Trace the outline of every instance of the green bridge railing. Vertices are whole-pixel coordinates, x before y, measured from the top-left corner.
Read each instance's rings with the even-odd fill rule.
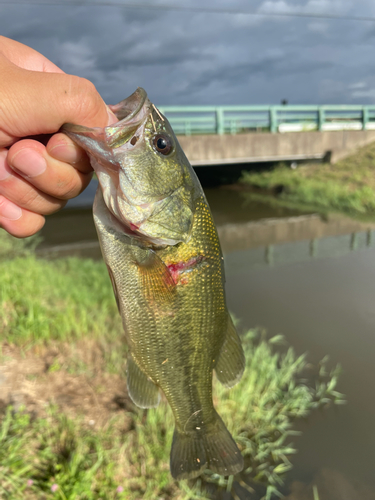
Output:
[[[325,105],[321,106],[311,105],[279,105],[275,106],[259,105],[252,106],[160,106],[160,111],[165,114],[177,134],[187,135],[198,134],[235,134],[247,132],[282,132],[323,130],[358,130],[375,129],[375,105]]]

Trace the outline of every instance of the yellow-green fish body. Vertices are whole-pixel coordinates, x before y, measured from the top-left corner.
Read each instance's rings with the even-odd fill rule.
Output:
[[[138,406],[148,408],[158,406],[161,388],[172,409],[176,423],[170,462],[172,475],[177,479],[197,477],[206,467],[222,475],[234,474],[243,469],[243,459],[234,441],[214,408],[212,398],[212,372],[226,386],[231,387],[240,379],[244,368],[244,357],[240,341],[229,315],[225,301],[223,260],[216,230],[211,213],[201,187],[166,119],[150,104],[143,89],[138,89],[133,95],[113,108],[120,122],[106,129],[88,129],[72,125],[64,126],[64,131],[88,151],[100,182],[94,205],[94,218],[104,258],[111,278],[129,347],[127,382],[129,395]]]

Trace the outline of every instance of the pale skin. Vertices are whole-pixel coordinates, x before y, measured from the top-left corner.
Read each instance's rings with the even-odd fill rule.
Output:
[[[67,201],[82,192],[91,180],[92,170],[86,154],[65,135],[57,132],[63,124],[68,122],[93,127],[103,127],[116,122],[116,118],[107,107],[92,83],[85,79],[67,74],[42,55],[29,47],[0,35],[0,227],[17,237],[26,237],[36,233],[43,227],[45,220],[44,216],[55,212],[63,207]],[[46,141],[36,140],[28,137],[46,135]]]

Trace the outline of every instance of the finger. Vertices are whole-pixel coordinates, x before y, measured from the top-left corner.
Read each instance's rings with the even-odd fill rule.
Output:
[[[14,236],[22,238],[23,237],[27,237],[32,235],[39,231],[43,226],[45,222],[44,217],[19,207],[0,195],[0,227],[4,229],[9,233]]]
[[[65,206],[66,201],[51,196],[39,190],[17,174],[10,168],[6,160],[6,150],[3,150],[0,154],[0,195],[15,204],[17,207],[25,209],[38,214],[45,215],[53,213]]]
[[[92,168],[88,157],[85,151],[81,148],[66,135],[62,133],[57,133],[52,136],[48,142],[46,148],[49,155],[58,160],[65,163],[68,163],[80,172],[85,174],[92,173]]]
[[[30,71],[25,70],[4,59],[0,53],[0,74],[2,74],[0,89],[3,105],[0,109],[0,122],[7,125],[0,128],[0,146],[8,146],[14,143],[14,139],[32,135],[56,133],[65,122],[73,123],[91,127],[106,127],[110,120],[114,120],[114,115],[110,112],[93,84],[88,80],[71,75]]]
[[[36,141],[26,139],[17,143],[10,148],[7,159],[8,164],[13,171],[26,181],[39,191],[59,200],[67,200],[75,197],[83,191],[90,181],[92,176],[92,169],[90,168],[89,173],[83,173],[69,164],[59,160],[48,154],[48,150],[40,143]],[[52,144],[52,153],[58,156],[65,157],[73,161],[76,160],[80,168],[88,170],[88,161],[86,156],[80,148],[70,147],[67,141],[57,141],[54,147]],[[32,209],[31,205],[26,208]]]

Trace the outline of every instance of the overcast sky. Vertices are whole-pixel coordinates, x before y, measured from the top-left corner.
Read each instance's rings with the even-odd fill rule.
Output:
[[[86,77],[93,81],[107,103],[115,103],[132,93],[137,86],[143,86],[156,105],[171,104],[274,104],[285,98],[292,104],[344,104],[375,103],[375,22],[291,17],[254,16],[250,15],[200,12],[200,8],[223,8],[268,13],[280,12],[375,17],[375,0],[169,0],[169,5],[197,7],[189,12],[172,10],[162,7],[137,9],[108,6],[89,6],[70,5],[62,0],[63,5],[34,5],[32,0],[27,5],[5,4],[0,0],[0,33],[30,46],[42,53],[65,71]],[[167,4],[168,0],[146,0],[149,5]]]

